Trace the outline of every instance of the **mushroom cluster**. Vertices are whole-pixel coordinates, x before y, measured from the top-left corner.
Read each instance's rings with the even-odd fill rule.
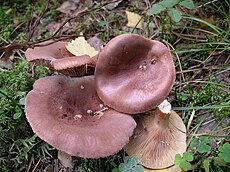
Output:
[[[123,148],[128,155],[133,156],[137,156],[140,160],[140,164],[148,168],[155,169],[162,169],[173,165],[175,154],[186,152],[186,140],[185,127],[182,120],[177,113],[171,110],[171,105],[165,100],[171,90],[175,80],[175,69],[171,53],[165,45],[158,41],[150,40],[135,34],[124,34],[114,38],[95,56],[91,58],[86,55],[77,57],[68,52],[65,47],[67,43],[63,42],[52,43],[48,42],[49,45],[28,49],[25,54],[28,61],[31,61],[45,66],[61,74],[38,79],[34,84],[33,89],[26,95],[25,111],[27,119],[33,130],[40,138],[59,150],[72,156],[76,156],[88,158],[96,158],[105,157],[116,153]],[[156,110],[150,115],[146,115],[147,111],[154,109]],[[93,71],[93,75],[89,76],[89,71]]]

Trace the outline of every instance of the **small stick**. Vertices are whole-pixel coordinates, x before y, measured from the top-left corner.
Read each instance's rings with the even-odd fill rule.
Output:
[[[40,158],[32,171],[32,172],[36,172],[35,171],[37,168],[41,160],[41,158]]]
[[[186,130],[187,129],[188,132],[189,130],[189,129],[193,120],[195,113],[195,111],[194,108],[188,122],[187,126]]]

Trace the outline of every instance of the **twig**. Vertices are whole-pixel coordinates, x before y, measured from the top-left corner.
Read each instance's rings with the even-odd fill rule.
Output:
[[[36,172],[35,171],[37,168],[41,160],[41,158],[40,158],[32,171],[32,172]]]
[[[181,73],[181,77],[182,75],[183,82],[185,82],[185,78],[184,75],[182,71],[183,71],[182,66],[180,60],[180,59],[177,53],[175,52],[175,54],[177,58],[179,66]],[[168,45],[175,51],[175,49],[170,43],[164,40],[162,41],[164,42]]]
[[[5,54],[3,55],[5,59],[10,58],[6,56],[9,56],[12,52],[13,50],[17,49],[28,48],[38,46],[46,46],[44,45],[38,44],[49,40],[56,39],[55,42],[57,42],[63,40],[79,37],[79,35],[66,35],[56,36],[64,26],[64,25],[70,21],[93,11],[100,9],[105,6],[109,4],[116,2],[120,0],[117,0],[113,1],[107,2],[98,7],[93,8],[89,10],[87,9],[80,12],[75,16],[68,19],[63,23],[53,35],[47,38],[39,40],[35,42],[29,42],[38,26],[41,19],[44,15],[48,8],[49,2],[48,0],[47,3],[44,11],[43,11],[35,22],[35,23],[32,29],[29,34],[28,39],[27,37],[27,42],[23,43],[12,43],[3,47],[0,48],[0,52],[2,52]],[[101,32],[100,30],[99,32]]]
[[[189,129],[193,120],[195,113],[195,111],[194,108],[189,119],[187,126],[187,131],[189,131]]]
[[[216,121],[214,120],[216,119],[212,119],[208,121],[203,123],[201,126],[203,126]]]
[[[29,172],[32,164],[32,158],[31,158],[27,169],[26,172]]]
[[[48,9],[50,0],[47,0],[46,3],[45,9],[41,12],[39,16],[36,20],[33,26],[32,25],[32,29],[31,31],[29,27],[29,34],[27,40],[29,42],[33,36],[35,32],[36,31],[38,26],[40,22],[42,17],[44,16]]]
[[[52,36],[56,36],[64,26],[64,25],[70,21],[79,17],[86,14],[99,9],[109,4],[114,3],[120,0],[114,0],[116,1],[107,2],[98,7],[93,8],[89,10],[87,9],[84,10],[80,12],[75,16],[69,18],[65,21],[64,22],[59,28]]]
[[[40,47],[49,45],[59,41],[62,41],[63,40],[76,38],[80,36],[83,36],[81,35],[62,35],[60,36],[56,36],[43,39],[41,39],[35,42],[18,43],[12,43],[6,46],[0,48],[0,52],[8,51],[12,51],[16,49],[29,48]],[[94,35],[98,33],[102,32],[104,31],[97,31],[99,32],[95,32],[85,35],[88,36]],[[54,41],[44,44],[40,44],[40,43],[45,42],[51,40],[54,39]]]

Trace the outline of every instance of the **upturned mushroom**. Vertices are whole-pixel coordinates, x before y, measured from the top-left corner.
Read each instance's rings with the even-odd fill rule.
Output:
[[[105,157],[116,153],[124,147],[124,145],[128,143],[129,138],[132,134],[136,124],[132,116],[118,112],[105,106],[101,100],[97,96],[94,86],[94,76],[88,76],[77,78],[73,78],[65,76],[55,75],[57,76],[50,76],[39,79],[34,83],[33,90],[26,95],[25,108],[26,117],[34,132],[42,139],[57,149],[65,152],[70,155],[75,156],[89,158],[94,158]]]
[[[72,55],[66,48],[67,42],[53,42],[49,41],[41,44],[38,47],[32,48],[27,49],[25,53],[26,58],[28,61],[37,63],[37,64],[45,66],[54,71],[56,71],[65,75],[70,76],[82,76],[86,75],[90,71],[94,71],[97,59],[97,55],[91,58],[87,55],[77,56]]]
[[[116,37],[110,41],[101,51],[98,56],[98,59],[95,71],[95,78],[96,88],[98,95],[103,102],[110,107],[111,107],[118,111],[131,114],[141,113],[149,110],[160,104],[168,95],[175,81],[175,69],[172,56],[168,48],[162,42],[147,39],[139,35],[133,34],[125,34]]]
[[[186,151],[186,129],[184,124],[182,120],[176,112],[172,111],[170,103],[165,100],[156,108],[154,115],[141,115],[137,120],[137,127],[134,132],[134,134],[130,140],[130,142],[126,145],[124,149],[127,154],[131,156],[136,156],[140,159],[140,164],[148,168],[153,169],[161,169],[166,168],[174,164],[174,159],[176,154],[181,154]]]

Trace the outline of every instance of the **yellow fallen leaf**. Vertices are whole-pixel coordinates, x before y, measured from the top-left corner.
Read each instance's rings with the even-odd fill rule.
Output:
[[[141,29],[143,29],[143,21],[142,16],[141,16],[138,14],[132,12],[126,11],[126,13],[128,21],[127,26],[129,27],[133,27],[133,28],[135,27]]]
[[[67,50],[72,53],[72,54],[76,56],[89,55],[91,57],[96,56],[94,55],[98,54],[98,51],[97,51],[87,42],[83,36],[79,37],[74,40],[73,40],[66,45]]]

